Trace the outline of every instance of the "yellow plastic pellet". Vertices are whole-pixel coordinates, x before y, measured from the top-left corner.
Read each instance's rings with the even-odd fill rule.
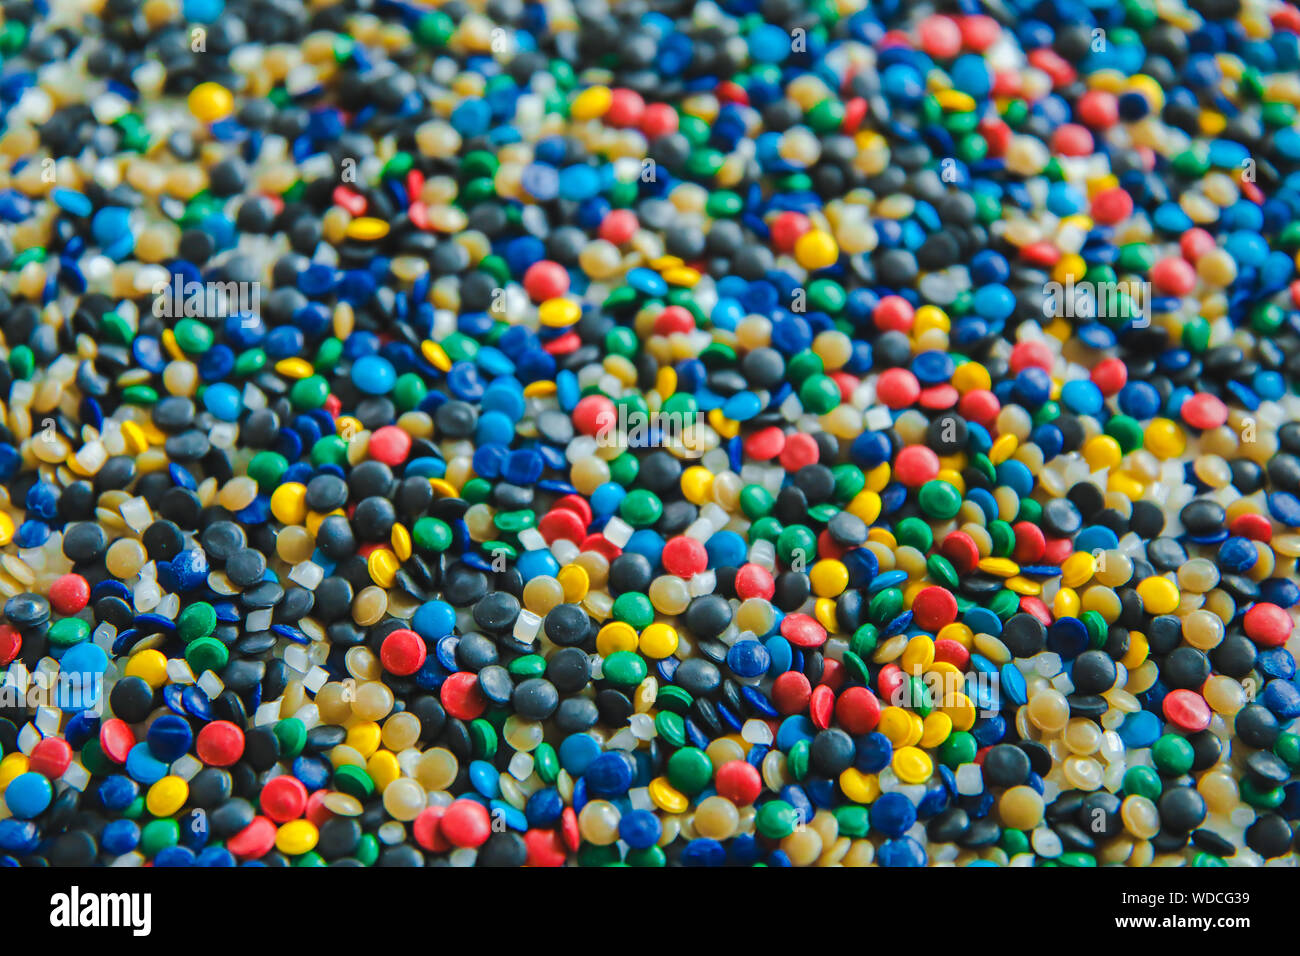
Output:
[[[188,108],[193,116],[203,122],[212,123],[223,119],[231,114],[234,108],[234,99],[230,91],[219,84],[212,82],[204,82],[195,86],[188,96],[187,101]]]
[[[679,639],[676,630],[668,624],[657,622],[649,625],[642,631],[639,641],[639,649],[645,657],[656,660],[662,660],[672,655],[678,648]]]
[[[124,675],[138,677],[146,682],[151,688],[158,689],[167,683],[167,658],[161,651],[154,649],[141,650],[128,660]]]
[[[1179,588],[1174,582],[1163,576],[1153,576],[1145,579],[1137,585],[1136,591],[1143,602],[1144,612],[1153,615],[1171,614],[1179,605],[1180,597]]]
[[[297,482],[290,482],[278,486],[272,493],[270,500],[270,508],[273,516],[284,525],[302,525],[307,518],[306,486]]]
[[[360,241],[372,241],[384,238],[390,231],[390,224],[380,219],[373,217],[359,217],[349,222],[345,231],[348,238]]]

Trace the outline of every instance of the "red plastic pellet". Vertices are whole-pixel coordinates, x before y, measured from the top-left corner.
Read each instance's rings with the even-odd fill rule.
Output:
[[[599,237],[615,245],[622,245],[632,238],[639,226],[636,215],[631,210],[613,210],[605,216],[599,229]]]
[[[739,568],[735,577],[734,586],[737,594],[742,600],[757,597],[768,600],[775,594],[775,582],[771,572],[759,565],[751,563],[747,563]]]
[[[1182,255],[1190,262],[1194,263],[1205,254],[1214,250],[1217,246],[1216,239],[1207,231],[1198,227],[1187,231],[1180,237],[1179,244]]]
[[[1012,131],[1008,123],[995,116],[989,116],[981,120],[977,127],[977,131],[985,140],[988,146],[989,155],[994,158],[1004,156],[1010,144],[1012,137]]]
[[[938,586],[930,586],[922,589],[913,600],[912,611],[916,626],[928,632],[936,632],[956,619],[958,609],[955,596],[945,588]]]
[[[938,14],[933,14],[925,18],[918,27],[918,39],[922,50],[933,57],[944,59],[955,57],[961,50],[963,39],[962,32],[957,22],[951,17]]]
[[[1116,358],[1107,358],[1098,363],[1091,371],[1090,376],[1092,382],[1107,397],[1117,394],[1127,382],[1127,368],[1122,360]]]
[[[1050,626],[1053,622],[1053,616],[1047,605],[1039,598],[1035,596],[1024,596],[1020,599],[1019,607],[1022,612],[1029,614],[1037,619],[1045,626]]]
[[[572,511],[582,519],[584,529],[591,524],[594,516],[588,501],[580,495],[574,494],[569,494],[557,499],[553,506],[554,509],[562,509]]]
[[[809,716],[814,726],[821,730],[828,729],[834,712],[835,696],[830,687],[824,684],[820,684],[813,688],[809,703]]]
[[[567,861],[566,851],[558,833],[552,829],[530,829],[523,834],[527,855],[526,859],[528,867],[563,867]]]
[[[1180,689],[1171,691],[1163,698],[1162,710],[1167,720],[1186,732],[1194,733],[1207,729],[1211,719],[1211,708],[1202,696],[1191,690]]]
[[[580,551],[593,551],[602,555],[607,561],[612,561],[622,553],[622,549],[615,545],[600,533],[585,536],[579,544]]]
[[[263,787],[258,801],[265,815],[277,823],[284,823],[301,817],[306,809],[308,801],[308,795],[305,785],[295,777],[289,774],[283,774],[268,781]]]
[[[646,107],[643,97],[632,89],[620,87],[612,90],[610,106],[601,120],[606,124],[618,128],[627,128],[635,126],[642,120]]]
[[[372,434],[369,441],[368,450],[371,458],[392,466],[403,464],[409,455],[412,445],[412,437],[406,432],[393,424],[377,428]]]
[[[689,333],[695,329],[695,321],[691,312],[682,306],[670,305],[664,308],[654,322],[653,330],[656,335],[670,335],[676,333]]]
[[[982,14],[974,14],[958,18],[963,44],[966,49],[975,52],[982,52],[992,46],[1003,33],[1003,29],[996,19],[988,15]]]
[[[1291,635],[1294,625],[1289,613],[1278,605],[1261,601],[1252,606],[1243,616],[1243,626],[1246,634],[1257,644],[1267,647],[1276,647],[1284,645]]]
[[[426,661],[427,648],[423,639],[414,631],[403,628],[394,631],[384,638],[380,650],[381,663],[387,672],[400,676],[409,676],[419,671]]]
[[[1186,295],[1194,289],[1197,281],[1196,269],[1184,258],[1171,256],[1158,261],[1151,270],[1151,279],[1157,290],[1165,294],[1181,296]]]
[[[844,103],[844,119],[842,123],[841,131],[846,134],[851,134],[857,131],[866,117],[869,105],[864,97],[853,97]]]
[[[564,809],[561,817],[560,834],[563,842],[570,852],[576,852],[581,844],[581,836],[577,813],[573,807],[569,806]]]
[[[1248,513],[1237,516],[1230,524],[1229,529],[1232,535],[1247,538],[1265,543],[1271,542],[1272,536],[1272,528],[1270,520],[1261,514],[1253,513]]]
[[[734,103],[742,105],[749,105],[749,99],[748,92],[744,87],[733,81],[728,80],[721,83],[714,89],[714,94],[720,103]]]
[[[336,815],[325,805],[324,800],[330,791],[322,789],[313,792],[309,795],[303,817],[318,828]]]
[[[41,774],[51,779],[57,779],[66,772],[71,763],[73,755],[71,747],[64,739],[57,737],[46,737],[35,744],[29,756],[28,770]]]
[[[1054,357],[1051,349],[1044,343],[1040,341],[1027,340],[1019,343],[1013,347],[1009,360],[1009,365],[1011,372],[1017,374],[1027,368],[1037,368],[1050,372],[1053,365]]]
[[[1059,566],[1074,552],[1072,539],[1066,538],[1048,538],[1042,559],[1043,563],[1054,566]]]
[[[1073,123],[1065,123],[1058,127],[1052,134],[1050,138],[1050,145],[1053,152],[1058,155],[1074,157],[1084,156],[1092,154],[1095,145],[1092,134],[1085,126]]]
[[[0,624],[0,666],[6,666],[14,660],[22,650],[22,635],[18,630],[7,624]]]
[[[924,445],[909,445],[900,450],[895,459],[893,466],[894,477],[905,486],[916,488],[936,477],[940,469],[940,461],[936,452]]]
[[[743,444],[745,455],[749,458],[760,461],[767,461],[779,456],[786,446],[786,436],[780,427],[774,425],[758,430],[744,439]]]
[[[579,515],[568,509],[557,508],[546,513],[538,522],[538,530],[549,545],[561,539],[579,543],[586,534],[587,525]]]
[[[452,847],[441,831],[440,824],[446,808],[442,806],[428,806],[418,814],[412,824],[413,836],[420,847],[431,852],[447,852]],[[545,831],[553,835],[553,831]]]
[[[980,558],[978,547],[972,538],[964,532],[954,531],[946,535],[939,547],[939,551],[952,564],[959,575],[968,574],[974,570]]]
[[[558,263],[550,260],[541,260],[528,267],[523,278],[523,287],[534,302],[540,302],[561,296],[569,290],[570,278],[564,267]]]
[[[114,762],[120,764],[125,763],[130,750],[137,742],[134,734],[129,725],[119,718],[110,718],[101,725],[99,739],[101,749],[108,758]]]
[[[821,559],[830,560],[839,560],[852,548],[842,545],[833,538],[828,529],[824,529],[818,534],[817,543],[817,553]]]
[[[1118,99],[1114,93],[1098,90],[1092,90],[1083,94],[1079,99],[1075,112],[1076,116],[1091,128],[1107,129],[1115,125],[1119,120]]]
[[[992,391],[980,389],[975,389],[964,393],[958,403],[958,412],[966,419],[982,425],[987,428],[992,427],[1001,408],[1001,403]]]
[[[578,349],[581,344],[581,338],[576,332],[570,331],[544,344],[543,349],[548,355],[566,355]]]
[[[851,402],[852,397],[861,381],[858,377],[841,370],[828,372],[826,376],[836,383],[839,387],[841,395],[841,402],[846,403]]]
[[[234,765],[243,754],[245,741],[243,731],[235,724],[229,721],[214,721],[201,728],[196,739],[196,753],[203,762],[209,766],[224,767]]]
[[[901,668],[897,664],[891,663],[883,666],[877,678],[877,692],[880,698],[888,704],[895,703],[900,689],[907,679]]]
[[[67,616],[75,615],[88,606],[91,593],[89,584],[81,574],[69,573],[59,577],[51,584],[48,595],[51,606],[57,613]]]
[[[1133,198],[1121,187],[1114,187],[1100,191],[1094,196],[1091,205],[1091,218],[1104,225],[1115,225],[1131,216],[1134,208]]]
[[[880,300],[873,312],[872,318],[876,327],[882,331],[894,331],[909,332],[913,326],[915,311],[910,302],[899,295],[887,295]]]
[[[928,410],[944,410],[949,409],[956,405],[960,397],[958,390],[950,384],[945,383],[924,388],[921,392],[917,404]]]
[[[468,721],[480,717],[487,707],[487,701],[479,687],[477,674],[472,672],[458,672],[451,675],[442,683],[439,694],[441,703],[448,714],[458,719]]]
[[[785,470],[792,472],[808,465],[818,463],[820,456],[820,449],[815,440],[811,435],[802,432],[787,436],[785,446],[779,455],[779,462]]]
[[[363,216],[367,208],[367,199],[347,186],[341,185],[334,188],[331,198],[335,204],[341,207],[355,217]]]
[[[811,683],[805,675],[797,671],[785,671],[774,680],[771,693],[771,699],[778,712],[787,716],[801,713],[808,705],[812,692]]]
[[[1188,425],[1199,430],[1206,430],[1218,427],[1226,423],[1228,416],[1227,406],[1218,397],[1202,391],[1185,400],[1180,408],[1180,415]]]
[[[1077,78],[1077,71],[1070,63],[1049,47],[1043,47],[1029,52],[1027,58],[1031,65],[1047,74],[1053,82],[1054,87],[1066,86],[1072,84]]]
[[[708,556],[703,544],[695,538],[682,535],[671,539],[665,544],[661,556],[661,562],[664,568],[672,574],[687,579],[707,569]]]
[[[1042,530],[1035,524],[1025,521],[1021,521],[1013,525],[1012,529],[1015,535],[1015,544],[1012,557],[1018,564],[1035,564],[1041,560],[1046,549],[1046,539]]]
[[[488,809],[476,801],[467,799],[459,799],[451,803],[443,814],[440,825],[441,832],[452,845],[464,848],[476,848],[485,843],[491,834],[491,822]]]
[[[612,400],[603,395],[594,394],[583,397],[576,405],[572,414],[573,423],[582,434],[594,436],[599,432],[615,428],[617,421],[616,409]]]
[[[837,694],[847,681],[847,672],[843,662],[827,657],[823,662],[822,674],[819,680],[819,686],[825,686]]]
[[[678,128],[679,120],[678,114],[672,105],[665,103],[652,103],[647,105],[643,113],[639,124],[642,132],[647,138],[651,139],[676,132]]]
[[[739,807],[751,804],[761,795],[763,783],[759,771],[745,760],[733,760],[725,763],[717,769],[715,777],[715,788],[718,794],[730,800]]]
[[[274,848],[277,831],[275,824],[267,817],[257,816],[249,825],[226,841],[226,848],[235,856],[242,859],[258,859]]]
[[[855,686],[844,691],[836,701],[835,716],[842,728],[851,734],[862,734],[872,732],[879,722],[881,710],[879,699],[867,687]]]
[[[877,399],[888,408],[896,410],[907,408],[916,402],[920,394],[920,386],[916,377],[910,370],[903,368],[891,368],[880,374],[877,380],[876,389]]]
[[[793,249],[798,239],[811,230],[811,224],[807,216],[801,213],[793,211],[787,211],[781,213],[774,218],[770,226],[771,241],[774,248],[779,252],[790,253]]]
[[[951,639],[939,639],[934,642],[935,648],[935,661],[949,663],[964,671],[970,659],[970,651],[958,641]]]
[[[1060,259],[1062,254],[1058,248],[1049,241],[1044,240],[1026,245],[1020,251],[1021,258],[1033,265],[1044,266],[1055,265]]]
[[[800,648],[814,648],[819,647],[827,641],[827,633],[824,627],[813,618],[806,614],[800,613],[794,613],[786,616],[782,621],[780,627],[780,633],[791,643]]]

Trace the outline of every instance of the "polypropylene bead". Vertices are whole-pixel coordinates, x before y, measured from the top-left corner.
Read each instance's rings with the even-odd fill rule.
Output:
[[[554,13],[507,17],[508,53],[494,41],[502,10],[387,10],[355,22],[277,20],[275,46],[219,3],[185,0],[183,19],[250,40],[210,46],[205,78],[174,70],[172,10],[151,4],[132,50],[146,64],[125,80],[79,26],[11,15],[1,41],[16,104],[9,154],[58,153],[58,184],[46,185],[41,163],[14,162],[0,204],[9,279],[1,474],[13,500],[0,516],[0,664],[9,687],[60,677],[56,698],[0,727],[5,861],[36,864],[689,865],[1195,865],[1290,858],[1297,748],[1293,610],[1300,602],[1300,433],[1295,426],[1296,264],[1295,11],[1275,4],[1127,11],[1123,28],[1101,11],[1040,5],[1014,22],[968,5],[933,13],[899,5],[656,11],[640,16],[587,5],[575,30]],[[324,144],[345,141],[359,168],[330,171]],[[61,148],[67,111],[77,113],[79,152]]]

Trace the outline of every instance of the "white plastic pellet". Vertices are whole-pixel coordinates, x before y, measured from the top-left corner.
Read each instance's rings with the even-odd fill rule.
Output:
[[[37,744],[43,739],[43,735],[33,723],[27,722],[19,733],[17,739],[18,749],[25,754],[30,754]]]
[[[552,555],[562,566],[570,564],[576,559],[581,552],[580,546],[575,542],[562,538],[556,540],[551,546]]]
[[[210,670],[206,670],[199,678],[197,683],[200,689],[207,695],[210,700],[214,700],[218,698],[224,689],[224,684],[216,673]]]
[[[313,667],[306,675],[303,682],[305,687],[314,694],[328,682],[328,673],[323,667]]]
[[[61,711],[53,706],[42,706],[37,708],[34,721],[37,729],[43,736],[49,736],[57,733],[61,720]]]
[[[301,645],[294,644],[285,648],[283,659],[287,667],[300,674],[306,674],[311,668],[311,663],[308,657],[308,649]]]
[[[73,760],[60,778],[66,785],[79,792],[83,792],[90,780],[91,774],[79,761]]]
[[[324,577],[324,570],[314,562],[307,560],[294,566],[288,575],[290,580],[308,590],[314,590],[320,584]]]
[[[522,609],[514,622],[513,635],[518,640],[529,643],[535,640],[539,634],[542,623],[541,617],[535,613],[526,609]]]
[[[984,786],[981,767],[977,764],[967,763],[959,766],[955,774],[958,793],[962,795],[975,795],[983,792]]]
[[[264,726],[273,724],[279,720],[281,701],[275,700],[263,703],[259,705],[254,714],[254,726]]]
[[[294,718],[300,721],[303,725],[305,730],[309,730],[320,724],[320,715],[317,706],[313,703],[304,706],[300,708],[293,714]]]
[[[170,769],[171,773],[188,781],[196,776],[203,767],[202,762],[193,755],[185,754],[172,763]]]
[[[508,772],[517,780],[524,781],[531,775],[534,765],[534,759],[531,754],[524,752],[516,752],[508,764]]]
[[[617,547],[622,548],[626,545],[633,532],[632,527],[617,515],[609,519],[603,530],[603,535],[609,542]]]
[[[635,713],[629,719],[629,726],[634,736],[641,741],[653,739],[657,733],[653,718],[648,713]]]
[[[693,597],[714,593],[716,586],[716,574],[712,569],[695,575],[688,581],[688,592]]]
[[[518,539],[521,546],[525,551],[535,551],[545,549],[547,546],[546,540],[539,530],[535,528],[528,528],[519,532]]]
[[[137,532],[142,532],[153,522],[152,512],[146,500],[142,497],[137,497],[128,500],[121,505],[119,510],[123,519],[127,525]]]
[[[1031,838],[1031,844],[1034,850],[1039,856],[1050,859],[1058,857],[1063,853],[1063,845],[1059,836],[1052,830],[1044,825],[1032,831]]]

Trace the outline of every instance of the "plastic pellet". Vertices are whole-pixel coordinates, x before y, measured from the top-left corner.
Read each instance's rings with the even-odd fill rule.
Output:
[[[0,684],[55,692],[0,708],[0,865],[375,865],[888,866],[1295,865],[1300,524],[1300,131],[1296,13],[1281,3],[1128,4],[1120,20],[1089,4],[1012,10],[840,2],[510,9],[510,4],[368,5],[363,17],[186,0],[83,36],[77,23],[15,10],[0,31],[7,119],[1,145]],[[172,49],[194,21],[208,25],[202,70]]]

